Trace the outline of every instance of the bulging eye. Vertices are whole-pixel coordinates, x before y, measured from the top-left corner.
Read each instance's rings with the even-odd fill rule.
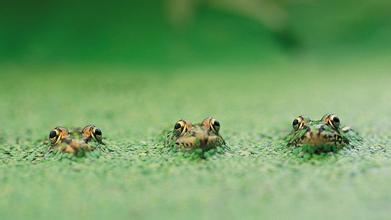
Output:
[[[99,143],[104,144],[102,141],[102,132],[98,127],[97,129],[94,125],[92,131],[93,132],[92,137]]]
[[[186,130],[186,122],[183,120],[178,121],[175,125],[174,128],[174,130],[179,134],[181,134],[185,132]]]
[[[58,129],[60,128],[55,128],[54,130],[50,131],[49,135],[49,139],[50,141],[53,145],[59,142],[61,138],[61,130]]]
[[[181,128],[182,127],[181,123],[177,122],[174,127],[175,130],[176,128],[176,130]]]
[[[296,130],[300,129],[303,125],[303,121],[304,121],[302,116],[297,117],[299,118],[294,119],[292,123],[292,127]]]
[[[335,128],[339,128],[340,124],[340,119],[335,115],[331,115],[330,117],[330,121],[329,119],[331,125]]]
[[[100,136],[102,135],[102,131],[98,128],[97,128],[94,130],[94,134]]]
[[[86,144],[92,140],[98,141],[96,142],[103,144],[102,139],[102,131],[94,125],[87,125],[82,129],[81,134]]]
[[[49,138],[52,139],[56,137],[57,135],[57,131],[56,130],[52,130],[49,135]]]
[[[211,122],[211,127],[215,132],[219,132],[220,126],[220,122],[215,119],[212,119]]]

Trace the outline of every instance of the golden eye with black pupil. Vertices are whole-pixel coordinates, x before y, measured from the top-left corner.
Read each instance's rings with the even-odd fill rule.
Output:
[[[60,128],[56,128],[50,132],[49,135],[49,139],[50,141],[53,145],[56,144],[60,141],[61,135],[61,130],[58,129]]]
[[[181,128],[183,126],[179,123],[176,123],[174,127],[175,130],[176,128],[176,130]]]
[[[49,138],[52,139],[56,137],[57,135],[57,131],[53,130],[52,130],[49,135]]]
[[[298,127],[299,123],[299,120],[298,119],[294,119],[292,125],[294,128]]]
[[[97,128],[94,130],[94,134],[98,136],[101,136],[102,135],[102,131],[99,129]]]
[[[178,135],[180,135],[184,133],[185,131],[186,133],[186,122],[183,120],[178,121],[175,125],[174,128],[174,129]]]
[[[330,115],[329,122],[334,128],[339,128],[340,124],[340,119],[335,115]]]
[[[213,131],[218,132],[220,128],[220,122],[214,119],[212,119],[211,122],[211,126],[212,130],[215,130]]]
[[[99,143],[103,144],[102,139],[102,131],[98,128],[97,128],[94,126],[93,125],[92,134],[93,138]]]
[[[303,119],[300,115],[298,118],[294,119],[292,123],[292,127],[296,130],[300,129],[303,125]]]

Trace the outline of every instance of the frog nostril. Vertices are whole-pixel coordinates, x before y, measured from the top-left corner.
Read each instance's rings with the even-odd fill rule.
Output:
[[[206,137],[202,137],[204,138],[200,138],[200,142],[201,146],[206,146],[208,142],[208,138]]]

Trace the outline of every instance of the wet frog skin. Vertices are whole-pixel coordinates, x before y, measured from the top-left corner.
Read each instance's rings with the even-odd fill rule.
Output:
[[[62,127],[57,127],[50,131],[49,136],[49,140],[53,148],[54,148],[62,152],[68,153],[75,154],[81,151],[92,151],[93,149],[88,143],[93,140],[100,144],[103,144],[102,139],[102,131],[94,125],[88,125],[82,129],[78,128],[71,130],[66,129],[68,128]]]
[[[174,130],[170,131],[167,137],[166,145],[171,146],[176,146],[180,148],[180,149],[189,150],[200,148],[201,149],[206,150],[214,148],[225,145],[225,141],[219,133],[220,129],[220,122],[210,116],[198,124],[192,124],[191,122],[184,120],[179,120],[174,126]]]
[[[349,127],[341,126],[341,121],[336,115],[332,114],[326,114],[319,120],[312,120],[308,117],[300,116],[293,120],[292,125],[293,129],[290,134],[286,137],[287,143],[288,141],[288,146],[300,147],[305,146],[322,148],[327,146],[332,147],[339,149],[345,146],[350,145],[354,146],[357,142],[361,141],[361,137],[354,131]]]

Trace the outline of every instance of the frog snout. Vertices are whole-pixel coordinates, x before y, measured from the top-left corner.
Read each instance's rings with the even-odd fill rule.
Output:
[[[196,136],[197,140],[199,141],[201,146],[206,146],[208,143],[209,135],[207,133],[201,132],[203,133],[198,133]]]
[[[317,135],[317,132],[313,130],[308,130],[306,134],[307,138],[311,138]]]
[[[323,136],[324,127],[323,126],[319,126],[321,127],[312,128],[307,131],[307,137],[310,138],[316,137]]]

